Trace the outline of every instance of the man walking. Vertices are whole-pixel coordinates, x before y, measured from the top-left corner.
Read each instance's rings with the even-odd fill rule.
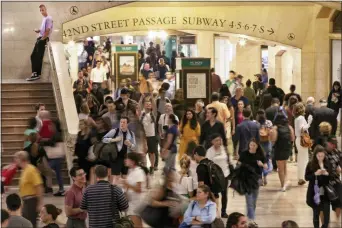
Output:
[[[95,173],[97,182],[96,184],[88,186],[85,191],[82,200],[80,209],[87,211],[89,216],[89,228],[104,228],[113,227],[113,220],[117,220],[120,219],[120,211],[124,211],[128,209],[128,201],[121,189],[119,187],[111,185],[107,180],[108,172],[106,167],[102,165],[98,165],[95,169]]]
[[[218,112],[216,108],[210,107],[212,108],[208,108],[206,115],[207,116],[207,120],[202,126],[200,140],[200,145],[204,145],[205,149],[209,149],[212,145],[211,144],[211,138],[214,133],[215,133],[219,134],[222,138],[224,147],[227,147],[227,141],[224,124],[221,122],[217,120],[217,118]]]
[[[87,213],[81,210],[80,207],[83,195],[85,189],[86,179],[85,177],[86,175],[83,169],[76,167],[72,167],[69,173],[73,181],[73,183],[69,190],[67,192],[65,196],[65,212],[68,219],[66,224],[66,228],[86,228],[86,223],[85,221],[87,217]]]
[[[243,115],[244,121],[237,125],[235,134],[233,136],[233,140],[235,143],[239,143],[239,155],[243,152],[249,149],[248,147],[250,140],[254,138],[258,143],[260,142],[259,127],[256,123],[250,120],[249,118],[251,114],[251,110],[249,108],[245,108],[243,111]]]
[[[43,16],[43,20],[40,29],[33,30],[37,33],[39,33],[39,37],[38,37],[31,55],[31,61],[32,73],[31,77],[26,79],[28,81],[32,81],[40,79],[43,59],[45,50],[45,46],[51,34],[53,26],[53,21],[51,16],[48,16],[46,6],[44,5],[40,5],[39,7],[40,11]]]
[[[29,154],[25,151],[20,151],[15,154],[15,159],[19,167],[22,168],[22,171],[19,182],[19,192],[21,197],[23,201],[23,209],[22,213],[24,218],[28,219],[32,224],[34,228],[36,227],[37,221],[38,211],[40,211],[42,204],[43,183],[39,172],[37,168],[30,164],[29,159]]]

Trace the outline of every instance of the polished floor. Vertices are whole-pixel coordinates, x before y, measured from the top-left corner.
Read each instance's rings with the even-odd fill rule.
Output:
[[[273,172],[268,177],[268,185],[261,187],[256,210],[256,221],[261,228],[281,227],[282,220],[295,220],[301,228],[307,227],[309,228],[313,227],[312,222],[312,210],[306,205],[305,201],[306,197],[307,185],[301,186],[297,186],[296,173],[297,168],[295,163],[289,163],[289,180],[292,186],[285,192],[280,192],[279,182],[277,173]],[[229,189],[229,197],[227,213],[236,212],[236,211],[244,213],[246,212],[245,204],[245,200],[244,196],[241,196]],[[64,198],[62,197],[44,196],[44,203],[52,203],[64,210]],[[338,220],[332,211],[331,216],[330,228],[341,227],[341,221]],[[65,223],[66,219],[64,213],[58,219],[61,224]],[[156,181],[160,179],[160,172],[157,172],[154,177]],[[14,189],[9,189],[9,192],[17,191]],[[1,206],[4,206],[3,202]]]

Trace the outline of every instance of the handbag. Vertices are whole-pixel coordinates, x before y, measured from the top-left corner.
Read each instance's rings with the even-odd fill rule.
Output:
[[[44,151],[45,149],[48,158],[51,159],[63,158],[65,155],[65,146],[63,142],[58,142],[54,145],[56,146],[44,146]]]
[[[329,184],[325,186],[325,190],[330,201],[334,201],[338,199],[338,196],[334,188]]]
[[[309,134],[306,130],[305,132],[302,128],[301,133],[300,140],[300,144],[301,146],[307,148],[311,148],[312,146],[312,142]]]
[[[123,217],[120,211],[118,211],[120,216],[120,219],[117,220],[113,219],[113,228],[134,228],[134,224],[130,218],[130,217],[125,214]],[[114,209],[114,201],[112,197],[112,204],[113,206],[111,207],[113,211]],[[110,185],[111,189],[112,192],[113,190],[113,185]],[[112,214],[114,214],[113,212]]]

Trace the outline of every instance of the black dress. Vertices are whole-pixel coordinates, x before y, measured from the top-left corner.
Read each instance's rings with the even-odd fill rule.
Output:
[[[289,126],[278,126],[278,137],[276,142],[274,146],[274,159],[277,160],[288,160],[292,150],[291,133]]]
[[[78,158],[78,162],[77,163],[79,167],[83,169],[86,173],[87,175],[87,179],[89,179],[89,174],[91,166],[92,168],[93,163],[87,160],[88,152],[89,148],[92,146],[90,134],[85,138],[85,136],[80,134],[82,133],[80,132],[79,131],[77,138],[77,140],[75,146],[75,154]]]

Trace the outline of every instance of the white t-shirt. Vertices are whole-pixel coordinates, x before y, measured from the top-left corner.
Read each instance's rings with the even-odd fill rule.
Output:
[[[90,80],[91,80],[96,83],[101,83],[106,80],[106,73],[105,69],[101,67],[99,68],[95,67],[97,68],[93,68],[91,72]]]
[[[144,171],[139,167],[135,167],[134,169],[129,169],[127,177],[127,182],[129,185],[136,186],[140,181],[142,184],[142,193],[138,193],[132,190],[133,189],[128,189],[127,194],[128,201],[133,203],[137,203],[141,200],[142,200],[143,193],[146,191],[146,176]]]
[[[159,119],[158,124],[162,126],[166,125],[170,125],[168,124],[169,122],[169,115],[167,114],[161,114],[160,118]],[[179,121],[178,117],[175,115],[177,121]]]
[[[143,115],[144,115],[142,122],[142,126],[143,125],[146,137],[151,137],[155,136],[156,131],[155,130],[155,124],[152,120],[151,116],[152,112],[146,113],[145,114],[145,111],[141,113],[140,119],[140,121]],[[154,122],[156,119],[157,118],[154,118]]]
[[[175,181],[174,190],[177,194],[184,195],[188,194],[188,193],[193,191],[194,190],[193,185],[193,180],[192,176],[185,176],[181,177],[181,175],[179,172],[175,172]]]
[[[226,177],[229,175],[228,160],[227,162],[228,158],[226,152],[223,146],[222,145],[218,151],[215,150],[214,145],[207,150],[206,157],[207,158],[217,164],[221,168],[223,172],[225,177]]]
[[[190,166],[189,168],[191,177],[192,175],[193,183],[193,189],[197,189],[198,187],[198,177],[196,171],[198,164],[197,165],[196,161],[192,160],[190,162]]]
[[[170,99],[174,99],[175,91],[175,80],[171,80],[171,81],[167,79],[166,79],[162,82],[164,83],[168,83],[170,86],[168,90],[166,92],[166,97],[168,97]]]

